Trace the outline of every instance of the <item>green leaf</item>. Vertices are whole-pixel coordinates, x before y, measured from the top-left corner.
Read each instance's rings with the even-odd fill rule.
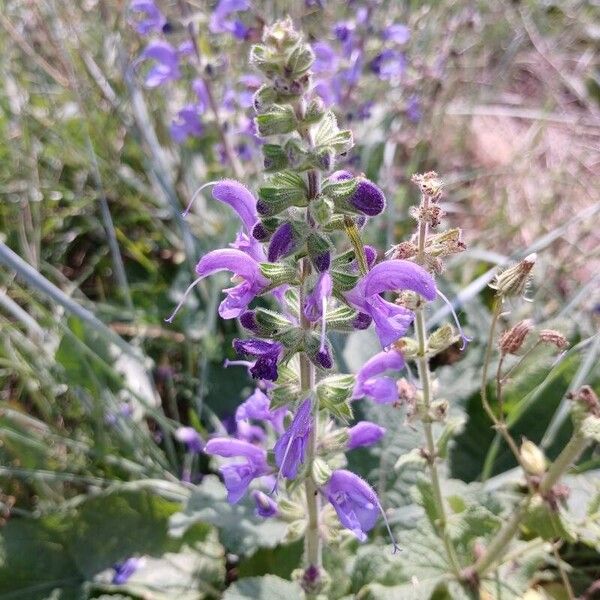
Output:
[[[537,496],[532,499],[522,525],[533,534],[549,541],[558,538],[566,541],[573,542],[576,540],[576,534],[568,520],[568,516],[560,506],[557,511],[553,511],[541,497]]]
[[[300,588],[296,583],[270,575],[262,577],[256,577],[241,579],[227,589],[222,600],[299,600],[303,595]]]
[[[170,519],[170,532],[176,536],[181,536],[192,526],[200,522],[212,524],[218,528],[220,541],[227,549],[237,554],[248,555],[263,547],[273,547],[280,543],[284,536],[286,528],[285,524],[275,519],[264,519],[256,516],[254,504],[246,497],[236,505],[229,504],[226,499],[226,489],[216,476],[207,476],[199,487],[194,490],[183,512],[175,513]]]

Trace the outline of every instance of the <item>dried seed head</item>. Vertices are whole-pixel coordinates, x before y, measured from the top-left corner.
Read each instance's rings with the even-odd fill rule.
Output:
[[[490,287],[498,291],[496,295],[506,297],[513,296],[517,296],[522,294],[529,280],[531,271],[536,261],[536,253],[529,255],[521,261],[515,265],[498,274]]]
[[[416,309],[421,305],[422,301],[420,295],[412,291],[405,290],[399,293],[396,299],[396,304],[404,307],[414,311]]]
[[[570,344],[564,335],[558,331],[549,329],[544,329],[539,332],[539,339],[542,343],[553,344],[557,349],[561,350],[565,348]]]
[[[399,259],[406,260],[412,258],[417,255],[418,247],[410,241],[406,241],[393,246],[391,249],[386,255],[388,255],[393,259]]]
[[[441,219],[444,215],[444,212],[440,206],[435,204],[431,204],[427,206],[421,205],[417,207],[410,207],[409,213],[417,222],[426,222],[433,228],[437,227],[440,223]]]
[[[422,194],[426,196],[434,202],[438,201],[441,197],[443,188],[443,183],[436,172],[432,171],[422,174],[416,174],[412,176],[411,181],[418,186]]]
[[[546,471],[546,459],[544,453],[536,444],[526,439],[524,439],[519,451],[520,456],[523,467],[528,474],[540,476]]]
[[[501,337],[499,344],[500,349],[503,355],[510,354],[515,354],[520,350],[524,343],[526,338],[533,328],[533,323],[529,320],[523,320],[514,325],[511,329],[507,330]]]
[[[576,391],[569,394],[567,398],[581,405],[587,412],[593,416],[600,418],[600,402],[594,390],[588,385],[584,385]]]

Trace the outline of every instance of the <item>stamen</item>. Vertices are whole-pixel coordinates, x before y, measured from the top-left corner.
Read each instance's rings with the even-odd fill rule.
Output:
[[[191,199],[182,215],[185,218],[189,213],[195,200],[202,191],[207,187],[219,183],[218,181],[212,181],[204,184],[195,191],[191,198]]]
[[[437,288],[437,293],[447,305],[451,312],[460,335],[462,343],[460,350],[463,351],[466,347],[469,342],[472,341],[472,338],[467,337],[461,325],[457,315],[452,304],[446,296]]]
[[[322,301],[322,306],[321,329],[320,352],[322,352],[325,350],[326,336],[326,320],[327,302],[327,298],[323,296]]]
[[[202,275],[189,285],[180,301],[173,312],[166,320],[164,321],[168,323],[172,323],[175,316],[180,309],[182,307],[193,288],[203,279]]]
[[[253,367],[254,366],[254,362],[250,361],[240,360],[235,360],[225,359],[223,365],[226,368],[232,366],[243,366],[249,368]]]
[[[389,535],[393,545],[393,554],[396,554],[398,552],[402,552],[402,548],[398,544],[394,536],[390,526],[386,515],[378,499],[377,500],[377,505],[381,513],[383,518]]]

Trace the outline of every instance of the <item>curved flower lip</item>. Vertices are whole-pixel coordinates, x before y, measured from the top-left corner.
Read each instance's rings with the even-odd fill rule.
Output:
[[[327,300],[330,298],[333,290],[333,284],[331,276],[327,271],[321,273],[313,290],[306,299],[305,305],[303,309],[305,317],[311,322],[315,322],[323,318]]]
[[[201,452],[203,449],[204,443],[198,432],[192,427],[179,427],[175,433],[175,438],[186,445],[189,452],[196,453]]]
[[[217,182],[212,189],[213,198],[230,206],[236,211],[243,223],[248,233],[251,234],[254,226],[258,220],[258,214],[256,208],[256,199],[250,191],[243,185],[237,181],[228,179]]]
[[[242,251],[235,249],[220,249],[209,252],[201,258],[196,267],[196,272],[199,276],[204,277],[208,276],[220,271],[227,270],[232,272],[246,280],[255,283],[261,287],[265,287],[269,285],[269,280],[262,275],[260,268],[259,263],[247,254]]]
[[[266,454],[264,450],[256,446],[245,441],[232,438],[213,438],[207,442],[203,450],[209,454],[213,454],[224,457],[244,457],[257,465],[261,465],[266,464]]]
[[[398,395],[396,384],[393,379],[383,375],[389,371],[399,371],[403,369],[405,365],[404,357],[398,352],[394,350],[380,352],[367,361],[360,370],[357,375],[355,386],[353,392],[353,398],[356,399],[366,396],[370,396],[380,403],[388,403],[393,402],[397,399]]]
[[[309,397],[299,407],[290,426],[279,439],[274,448],[276,463],[280,469],[283,476],[289,479],[294,479],[297,475],[299,466],[304,463],[307,443],[313,426],[312,419],[312,403]]]
[[[255,501],[256,507],[256,515],[266,518],[274,516],[278,513],[278,507],[276,502],[271,498],[264,493],[258,490],[254,490],[251,495]]]
[[[347,446],[348,450],[354,449],[360,447],[370,446],[375,444],[384,436],[386,429],[374,423],[367,421],[360,421],[355,425],[348,429],[348,439]]]

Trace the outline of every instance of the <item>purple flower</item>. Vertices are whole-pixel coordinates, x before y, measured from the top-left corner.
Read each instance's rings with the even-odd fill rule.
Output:
[[[270,410],[270,399],[265,393],[257,387],[251,396],[250,396],[237,408],[235,416],[237,421],[253,419],[263,421],[270,421],[274,429],[279,433],[283,432],[283,419],[287,411],[284,407],[274,410]]]
[[[232,207],[239,216],[247,231],[251,233],[254,226],[258,220],[258,216],[256,208],[256,199],[250,191],[242,184],[234,180],[226,180],[219,181],[213,188],[212,191],[213,198]]]
[[[395,402],[398,398],[398,393],[396,381],[392,378],[384,374],[388,371],[399,371],[404,368],[405,362],[402,354],[394,350],[384,352],[380,352],[367,361],[362,367],[357,375],[356,381],[353,393],[353,398],[356,399],[366,396],[370,397],[380,404],[386,404]]]
[[[186,445],[188,453],[200,453],[204,447],[204,443],[197,431],[192,427],[179,427],[175,432],[175,438]]]
[[[342,525],[349,530],[363,543],[367,538],[366,533],[373,528],[380,514],[379,502],[375,492],[363,479],[349,471],[341,469],[334,472],[329,480],[321,489],[334,508]]]
[[[390,345],[404,334],[412,322],[414,314],[410,310],[382,299],[379,294],[386,291],[411,290],[421,295],[427,300],[433,300],[436,296],[436,289],[434,280],[423,268],[409,261],[403,260],[388,260],[375,265],[368,273],[361,278],[353,289],[345,294],[347,301],[358,310],[371,316],[375,324],[376,331],[383,347]]]
[[[194,92],[198,98],[199,104],[201,110],[206,110],[210,105],[210,100],[208,91],[205,82],[201,79],[197,78],[192,83],[192,88]]]
[[[231,288],[225,289],[226,297],[219,306],[219,313],[222,318],[227,319],[236,318],[245,312],[250,302],[258,295],[262,293],[270,283],[262,274],[258,262],[246,253],[236,249],[219,249],[210,252],[201,258],[196,267],[196,272],[199,277],[188,287],[176,308],[166,321],[170,323],[185,301],[192,289],[204,278],[217,272],[225,270],[231,271],[238,277],[242,279],[241,283]]]
[[[396,50],[387,49],[377,55],[370,63],[370,67],[373,72],[378,75],[380,79],[387,80],[400,76],[404,73],[406,66],[406,60],[404,54]]]
[[[129,6],[130,11],[134,13],[139,13],[138,16],[134,21],[134,25],[138,33],[143,36],[147,35],[152,32],[161,32],[167,21],[153,0],[132,0]]]
[[[422,117],[421,104],[418,97],[413,95],[409,98],[406,109],[406,113],[408,117],[411,122],[416,123],[420,121]]]
[[[332,106],[336,100],[336,95],[329,80],[322,79],[315,82],[314,89],[315,93],[321,98],[325,106],[328,107]]]
[[[256,338],[248,339],[235,339],[233,343],[234,349],[240,354],[257,357],[256,361],[250,370],[251,375],[256,379],[262,379],[270,381],[277,381],[278,375],[277,364],[283,350],[283,345],[278,342],[270,340],[264,340]]]
[[[356,188],[352,195],[348,200],[349,204],[355,209],[368,216],[375,216],[381,213],[385,208],[385,197],[382,190],[375,184],[369,180],[363,177],[358,177]],[[330,181],[336,182],[350,179],[354,176],[347,170],[338,170],[329,177]]]
[[[315,61],[313,64],[312,69],[314,73],[320,73],[330,71],[335,71],[337,68],[338,58],[332,47],[327,42],[315,42],[312,46],[315,56]]]
[[[221,475],[223,476],[224,484],[228,492],[228,502],[235,504],[242,498],[253,479],[269,473],[269,468],[266,461],[266,451],[245,441],[227,438],[214,438],[207,443],[204,452],[224,457],[239,457],[245,460],[241,463],[229,464],[220,468]]]
[[[251,495],[255,501],[256,507],[256,515],[266,518],[274,516],[278,513],[278,507],[276,502],[264,493],[258,490],[254,490]]]
[[[304,463],[306,450],[309,437],[311,433],[313,425],[312,414],[312,403],[310,398],[307,398],[300,406],[297,411],[290,426],[279,439],[274,447],[275,459],[282,475],[289,479],[294,479],[297,475],[298,470],[300,465]]]
[[[114,585],[121,585],[127,582],[130,577],[145,563],[143,558],[130,557],[124,561],[113,566],[115,572],[111,583]]]
[[[241,21],[229,17],[234,13],[248,10],[249,6],[248,0],[220,0],[212,13],[209,24],[209,30],[213,33],[223,33],[228,32],[232,33],[237,37],[241,39],[245,37],[247,30]]]
[[[334,24],[333,32],[336,37],[340,42],[344,42],[348,41],[354,30],[354,23],[347,21],[341,21]]]
[[[383,33],[384,40],[388,40],[398,44],[405,44],[410,38],[410,32],[409,28],[405,25],[401,24],[392,24],[385,29]]]
[[[327,302],[331,296],[333,288],[332,279],[330,273],[326,271],[319,275],[315,286],[311,293],[307,296],[304,308],[304,316],[311,322],[321,321],[326,313]]]
[[[153,59],[155,63],[148,72],[146,76],[145,85],[150,88],[157,87],[171,81],[177,80],[180,76],[179,63],[179,58],[176,50],[172,45],[165,41],[159,40],[154,40],[147,45],[141,55],[141,59]]]
[[[244,420],[236,421],[235,437],[242,440],[246,441],[255,445],[260,445],[264,443],[266,439],[266,433],[260,426],[252,424]]]
[[[200,120],[199,107],[196,105],[190,104],[178,111],[176,119],[171,123],[170,130],[171,136],[175,142],[182,143],[190,137],[197,137],[201,135],[203,131],[202,124]]]
[[[290,222],[285,222],[279,226],[273,234],[268,249],[267,255],[269,262],[276,262],[280,259],[288,256],[295,251],[298,244],[298,237],[295,232],[294,228]]]
[[[354,449],[360,447],[370,446],[376,444],[383,436],[386,430],[378,425],[368,421],[360,421],[355,425],[348,429],[348,439],[347,446],[348,450]]]

